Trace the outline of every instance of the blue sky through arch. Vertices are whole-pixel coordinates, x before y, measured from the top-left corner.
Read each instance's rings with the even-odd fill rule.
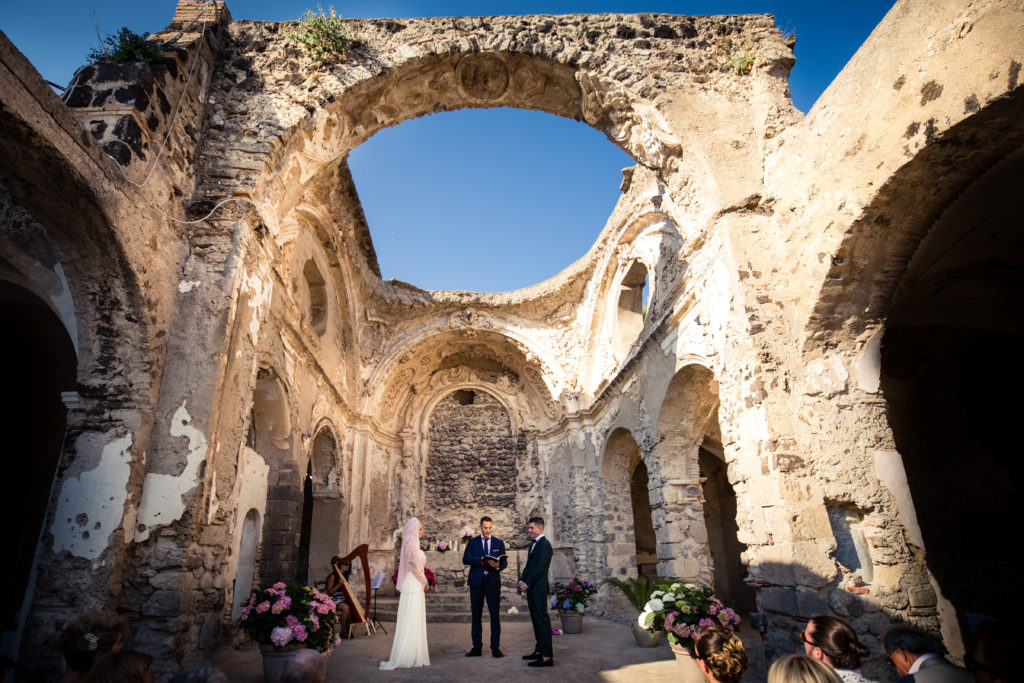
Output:
[[[621,169],[636,163],[602,134],[586,124],[540,112],[501,108],[485,110],[467,109],[418,118],[380,132],[350,153],[349,164],[366,214],[384,278],[396,278],[426,289],[461,289],[484,292],[508,291],[549,279],[586,253],[604,226],[620,194]]]

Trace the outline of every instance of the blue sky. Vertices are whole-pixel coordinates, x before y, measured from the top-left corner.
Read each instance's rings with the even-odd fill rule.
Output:
[[[553,276],[588,251],[617,201],[621,170],[634,162],[598,132],[580,123],[542,113],[500,109],[450,112],[408,122],[381,132],[351,153],[349,161],[365,209],[384,277],[401,279],[424,288],[504,291],[531,285]],[[772,13],[781,29],[797,36],[796,63],[789,80],[795,105],[806,112],[893,4],[890,0],[825,3],[740,0],[733,2],[504,2],[407,2],[383,1],[335,3],[336,11],[349,18],[619,12],[661,12],[679,14],[727,14]],[[174,0],[72,0],[32,3],[1,0],[0,27],[48,81],[65,85],[98,41],[97,32],[113,33],[125,25],[138,32],[157,31],[168,24],[176,8]],[[227,0],[235,19],[293,20],[316,1]]]

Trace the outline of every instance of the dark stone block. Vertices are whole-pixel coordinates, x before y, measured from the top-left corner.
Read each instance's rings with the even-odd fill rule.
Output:
[[[131,149],[121,141],[114,140],[103,144],[104,151],[122,166],[126,166],[131,162],[132,156]]]
[[[178,591],[162,590],[158,590],[147,600],[143,606],[142,612],[144,616],[170,617],[174,617],[179,615],[181,611],[181,595]]]
[[[89,106],[93,98],[93,90],[91,86],[87,85],[78,85],[71,89],[66,98],[65,103],[70,107],[82,107]]]
[[[655,26],[653,33],[655,38],[670,39],[674,39],[679,37],[679,34],[670,26],[666,24]]]

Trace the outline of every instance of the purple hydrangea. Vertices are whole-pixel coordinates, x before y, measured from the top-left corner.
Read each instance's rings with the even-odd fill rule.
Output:
[[[272,630],[271,635],[271,640],[277,647],[282,647],[291,641],[293,633],[291,629],[286,627],[277,627]]]

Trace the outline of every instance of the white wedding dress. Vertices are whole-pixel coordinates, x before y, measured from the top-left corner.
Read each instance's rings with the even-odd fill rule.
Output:
[[[394,639],[389,661],[379,663],[380,669],[385,670],[430,666],[426,633],[425,586],[426,581],[424,573],[425,553],[417,548],[413,552],[416,556],[408,558],[411,567],[399,580],[400,599]]]

